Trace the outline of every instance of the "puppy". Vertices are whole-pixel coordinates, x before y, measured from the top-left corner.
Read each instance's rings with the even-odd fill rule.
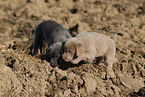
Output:
[[[43,40],[45,40],[45,41],[48,45],[48,47],[46,51],[46,54],[47,58],[50,58],[50,62],[53,67],[58,66],[58,62],[57,61],[60,57],[61,53],[61,49],[62,43],[66,41],[67,39],[72,37],[71,35],[66,29],[56,22],[52,20],[46,20],[48,21],[41,22],[37,27],[35,31],[35,35],[33,45],[33,52],[32,56],[34,56],[37,52],[38,54],[38,47],[40,47],[40,51],[42,54],[42,50]]]
[[[102,57],[104,57],[106,64],[108,68],[112,69],[113,63],[115,56],[116,49],[115,42],[116,41],[114,41],[110,38],[109,37],[99,33],[93,32],[82,32],[80,33],[75,37],[69,39],[65,44],[64,52],[63,56],[62,56],[65,61],[70,62],[73,64],[78,64],[80,61],[93,62],[98,56],[99,60],[97,61],[101,61]],[[113,39],[116,40],[117,38],[117,34],[115,34]]]

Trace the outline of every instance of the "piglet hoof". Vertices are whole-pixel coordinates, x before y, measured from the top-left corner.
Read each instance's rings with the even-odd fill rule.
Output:
[[[78,60],[72,60],[71,63],[74,64],[78,64],[79,63]]]
[[[116,77],[113,70],[111,68],[107,68],[107,73],[110,79],[111,78],[115,78]]]

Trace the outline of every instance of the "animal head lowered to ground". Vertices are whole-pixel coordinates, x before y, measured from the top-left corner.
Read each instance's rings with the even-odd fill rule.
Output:
[[[58,62],[60,57],[62,54],[62,43],[58,42],[56,43],[55,43],[49,46],[46,51],[46,55],[47,57],[45,58],[49,58],[47,60],[49,61],[52,67],[54,67],[59,66],[59,62]]]
[[[83,45],[82,42],[75,38],[73,38],[69,39],[66,43],[64,48],[64,52],[63,56],[62,56],[64,60],[68,62],[76,58],[82,54],[80,53],[84,50],[82,49],[81,49]],[[79,48],[79,49],[78,50],[78,48]]]

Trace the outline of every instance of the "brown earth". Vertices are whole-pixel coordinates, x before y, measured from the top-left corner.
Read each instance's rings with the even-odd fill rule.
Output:
[[[34,97],[45,97],[70,97],[68,96],[75,97],[92,97],[90,96],[96,97],[109,96],[114,97],[141,96],[145,96],[145,29],[145,0],[0,0],[0,64],[0,97],[20,97],[18,96],[27,97],[25,96]],[[82,31],[95,31],[99,32],[111,37],[117,32],[118,36],[118,39],[116,43],[117,50],[116,52],[116,56],[113,68],[116,76],[115,78],[109,78],[105,71],[106,67],[103,62],[99,65],[91,64],[83,64],[79,66],[74,66],[63,69],[61,68],[52,68],[50,64],[46,61],[42,59],[40,54],[35,57],[31,57],[32,51],[32,46],[34,34],[34,31],[37,25],[44,20],[54,20],[63,25],[66,29],[70,31],[73,36]]]

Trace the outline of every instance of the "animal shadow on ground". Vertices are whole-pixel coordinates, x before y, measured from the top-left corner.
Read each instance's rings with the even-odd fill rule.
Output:
[[[87,64],[87,62],[83,61],[79,62],[76,66],[76,64],[73,64],[69,62],[64,61],[61,56],[58,60],[58,65],[59,67],[58,68],[63,70],[67,70],[69,68],[78,67],[84,64]],[[103,57],[97,57],[95,61],[92,63],[91,64],[99,65],[99,64],[103,59]],[[46,55],[47,54],[43,54],[38,57],[42,60],[45,60],[50,63],[50,60],[49,59],[51,58],[47,58]],[[52,64],[50,64],[50,65],[51,65]],[[53,66],[52,65],[52,67],[53,67]]]
[[[88,63],[85,61],[81,61],[76,65],[77,64],[73,64],[69,62],[64,61],[61,57],[61,60],[60,67],[59,68],[63,70],[67,70],[69,68],[78,67],[84,64],[92,64],[99,65],[99,64],[103,59],[102,55],[101,57],[97,57],[96,60],[93,61],[93,63]]]
[[[64,61],[62,58],[59,58],[58,61],[58,68],[63,70],[67,70],[69,68],[78,67],[85,63],[86,62],[82,61],[78,64],[76,64],[78,65],[72,64],[69,62]],[[45,60],[50,63],[50,58],[48,58],[47,59],[46,54],[43,54],[38,57],[42,60]],[[50,65],[53,67],[51,64]]]

